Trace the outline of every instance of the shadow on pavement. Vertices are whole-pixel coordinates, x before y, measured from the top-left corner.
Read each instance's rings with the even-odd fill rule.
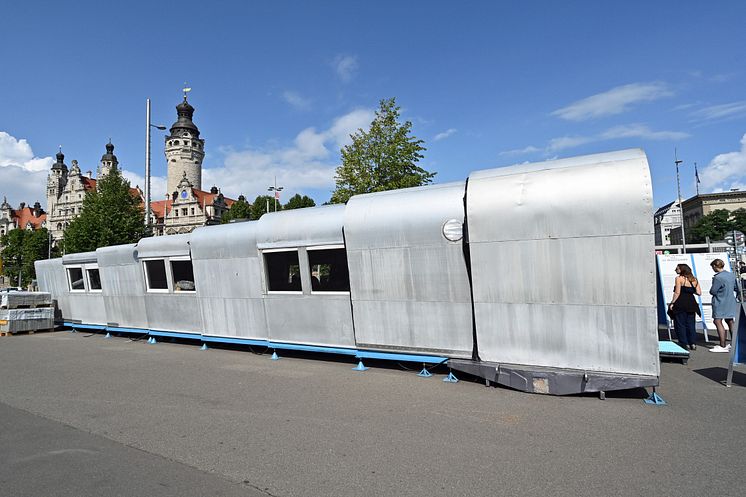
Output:
[[[711,367],[702,369],[694,370],[693,371],[709,379],[718,383],[725,384],[728,370],[727,368],[719,367]],[[733,375],[733,384],[746,387],[746,375],[745,373],[734,370]]]

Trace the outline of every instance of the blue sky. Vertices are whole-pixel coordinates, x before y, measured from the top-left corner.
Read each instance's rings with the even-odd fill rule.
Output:
[[[145,98],[153,100],[153,122],[171,126],[184,82],[189,82],[196,123],[207,143],[202,188],[218,185],[228,196],[264,194],[276,175],[286,194],[309,194],[320,203],[329,199],[340,148],[354,129],[367,126],[380,99],[394,96],[427,148],[422,166],[437,173],[436,182],[464,179],[472,170],[635,147],[646,150],[652,171],[656,207],[676,198],[674,147],[682,161],[682,196],[695,194],[693,163],[698,163],[702,192],[746,187],[746,2],[577,2],[388,2],[244,2],[37,2],[7,2],[0,20],[0,191],[11,203],[45,201],[46,172],[60,144],[68,165],[76,158],[84,171],[95,170],[110,136],[121,165],[133,183],[143,185]],[[162,135],[155,133],[153,141],[154,198],[164,198],[166,169]]]

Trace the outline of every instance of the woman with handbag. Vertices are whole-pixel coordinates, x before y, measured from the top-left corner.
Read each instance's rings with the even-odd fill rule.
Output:
[[[695,314],[700,314],[700,308],[694,295],[701,296],[701,288],[697,278],[695,278],[690,267],[686,264],[678,264],[676,267],[677,276],[675,280],[675,285],[673,298],[669,306],[669,310],[673,315],[675,328],[679,343],[683,348],[691,350],[696,350],[696,339]]]

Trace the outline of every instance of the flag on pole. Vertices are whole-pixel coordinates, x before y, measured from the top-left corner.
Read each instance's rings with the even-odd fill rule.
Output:
[[[276,200],[280,200],[280,192],[277,190],[275,190],[275,198]]]
[[[699,184],[700,182],[700,178],[699,178],[696,164],[695,162],[695,175],[696,183]]]

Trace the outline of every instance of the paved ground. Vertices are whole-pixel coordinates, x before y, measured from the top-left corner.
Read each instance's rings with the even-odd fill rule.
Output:
[[[361,373],[351,371],[352,363],[285,357],[278,361],[244,351],[212,349],[205,352],[193,345],[139,342],[60,332],[0,338],[0,495],[254,495],[301,496],[399,495],[416,496],[461,495],[596,496],[600,495],[743,496],[740,468],[746,456],[746,374],[737,372],[733,388],[722,387],[728,355],[708,353],[701,346],[687,366],[664,362],[660,393],[670,404],[664,408],[644,405],[641,391],[614,395],[602,402],[595,396],[551,397],[485,387],[477,382],[443,383],[440,376],[422,380],[412,372],[380,368]]]

